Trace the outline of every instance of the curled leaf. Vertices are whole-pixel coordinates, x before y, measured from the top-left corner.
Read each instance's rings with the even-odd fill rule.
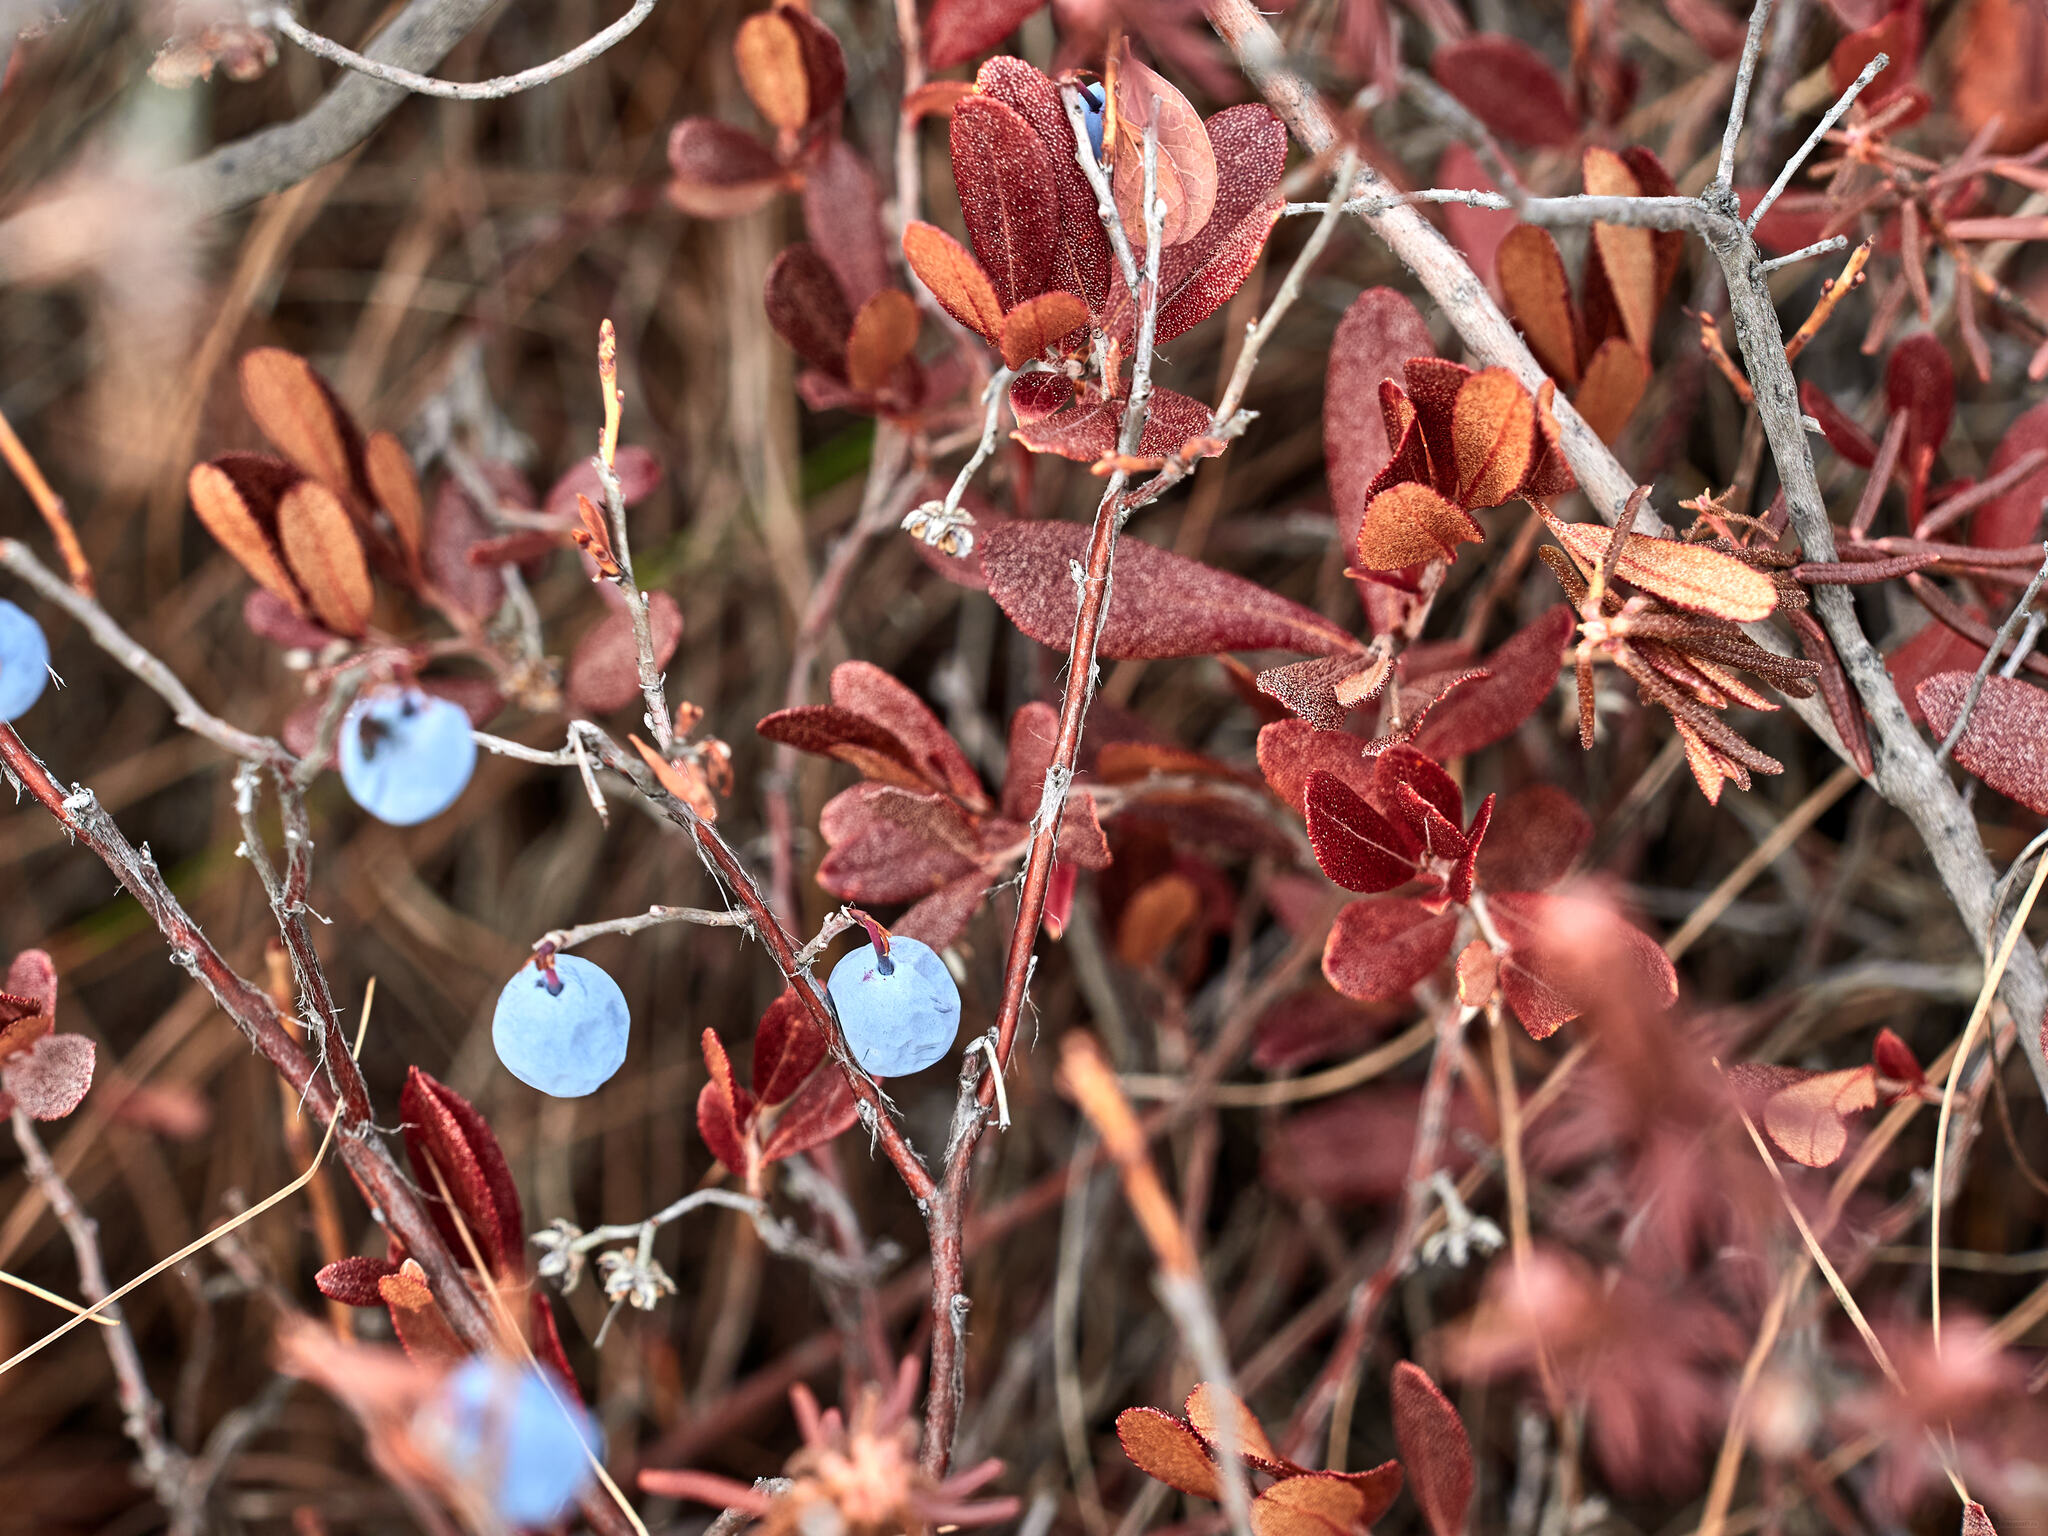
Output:
[[[1161,247],[1177,246],[1191,239],[1207,225],[1219,195],[1217,159],[1205,123],[1185,97],[1161,76],[1131,56],[1127,43],[1116,76],[1117,139],[1112,152],[1112,187],[1118,212],[1135,251],[1144,247],[1144,144],[1149,132],[1156,144],[1155,191],[1165,210],[1160,236]]]

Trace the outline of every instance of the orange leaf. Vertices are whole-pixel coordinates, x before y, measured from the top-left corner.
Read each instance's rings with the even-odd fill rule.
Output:
[[[1370,570],[1392,571],[1429,560],[1454,558],[1459,543],[1480,541],[1483,535],[1473,518],[1426,485],[1411,482],[1393,485],[1372,499],[1366,507],[1355,549],[1359,565]]]
[[[1006,366],[1014,370],[1037,358],[1071,332],[1088,322],[1086,303],[1074,295],[1063,291],[1053,291],[1025,300],[1009,312],[1002,322],[1000,338],[1001,351]]]
[[[413,462],[397,438],[389,432],[380,431],[370,434],[364,449],[365,472],[372,494],[387,513],[408,559],[416,561],[420,553],[424,524],[423,503]]]
[[[341,501],[325,484],[307,479],[288,489],[278,505],[279,537],[285,561],[305,593],[313,615],[332,632],[351,637],[360,636],[366,628],[373,603],[373,590],[361,543]]]
[[[1124,1410],[1116,1420],[1117,1434],[1127,1457],[1150,1476],[1184,1493],[1213,1500],[1221,1497],[1216,1467],[1201,1441],[1188,1425],[1155,1409],[1136,1407]]]
[[[1588,425],[1603,442],[1611,444],[1617,438],[1641,398],[1648,381],[1648,368],[1643,355],[1621,337],[1610,337],[1593,352],[1572,402]]]
[[[701,770],[687,769],[670,762],[636,735],[629,735],[629,739],[663,787],[674,797],[688,806],[705,822],[716,821],[717,810]]]
[[[946,311],[963,324],[993,342],[1000,338],[1005,317],[990,280],[974,256],[942,229],[915,220],[905,227],[902,247],[909,266]]]
[[[1339,1475],[1323,1472],[1313,1472],[1279,1481],[1252,1501],[1249,1520],[1255,1536],[1356,1536],[1363,1522],[1368,1502],[1365,1493]]]
[[[270,532],[228,472],[212,462],[195,465],[188,476],[188,492],[196,514],[215,539],[259,585],[285,602],[300,617],[307,615],[305,597],[284,565]],[[278,472],[289,474],[280,464]]]
[[[734,57],[742,85],[764,119],[778,129],[793,131],[803,127],[810,114],[809,85],[801,41],[794,26],[775,10],[753,15],[741,23],[734,40]]]
[[[1261,1423],[1244,1402],[1229,1390],[1206,1382],[1196,1385],[1185,1401],[1184,1409],[1189,1425],[1220,1456],[1223,1433],[1220,1427],[1227,1418],[1237,1454],[1272,1468],[1285,1468],[1291,1465],[1273,1447]]]
[[[397,1273],[381,1277],[376,1285],[390,1312],[394,1328],[409,1358],[427,1363],[460,1360],[468,1353],[445,1316],[420,1265],[408,1257]]]
[[[1456,466],[1457,500],[1465,508],[1497,506],[1513,495],[1527,473],[1535,447],[1535,408],[1529,393],[1508,369],[1495,366],[1480,371],[1463,382],[1455,398],[1452,415],[1452,440]]]
[[[1676,607],[1737,622],[1752,622],[1768,616],[1777,606],[1777,588],[1770,578],[1731,556],[1705,547],[1629,533],[1615,570],[1622,579]],[[1564,523],[1546,512],[1546,521],[1552,532],[1587,570],[1598,567],[1605,553],[1611,530],[1598,523]]]
[[[349,442],[351,427],[324,382],[304,358],[282,349],[265,347],[245,353],[239,365],[241,391],[246,410],[267,439],[304,474],[324,482],[340,496],[352,495],[355,477]]]
[[[1474,939],[1461,951],[1456,964],[1457,989],[1461,1005],[1468,1007],[1483,1007],[1495,993],[1498,981],[1498,957],[1484,939]]]
[[[1154,966],[1181,932],[1200,914],[1200,895],[1187,877],[1170,872],[1142,885],[1126,902],[1117,924],[1116,947],[1118,958],[1136,970]]]
[[[1218,166],[1205,123],[1187,99],[1160,75],[1132,57],[1126,43],[1116,74],[1117,135],[1112,154],[1112,187],[1118,212],[1134,251],[1142,251],[1146,239],[1142,205],[1144,188],[1144,142],[1149,125],[1156,142],[1155,173],[1156,197],[1166,205],[1160,235],[1162,249],[1183,243],[1199,233],[1208,222],[1218,198]]]
[[[1874,1107],[1876,1100],[1876,1075],[1874,1067],[1868,1066],[1818,1073],[1790,1085],[1773,1094],[1765,1106],[1764,1122],[1772,1140],[1793,1160],[1810,1167],[1825,1167],[1839,1158],[1847,1142],[1846,1115]]]
[[[1653,232],[1647,229],[1595,223],[1592,234],[1630,344],[1647,356],[1654,324],[1658,290]],[[1586,192],[1591,195],[1633,197],[1641,195],[1640,184],[1625,160],[1614,152],[1597,146],[1586,149],[1582,164]]]
[[[1579,381],[1575,337],[1577,326],[1567,275],[1554,238],[1544,229],[1518,223],[1502,241],[1496,254],[1496,270],[1508,311],[1523,332],[1533,354],[1548,373],[1569,389]]]
[[[1674,725],[1684,749],[1689,767],[1701,792],[1711,805],[1717,805],[1728,778],[1724,761],[1697,731],[1682,721],[1674,720]]]
[[[916,345],[920,322],[916,305],[909,295],[896,288],[885,288],[872,295],[855,315],[846,346],[848,380],[856,390],[874,390],[883,387]]]

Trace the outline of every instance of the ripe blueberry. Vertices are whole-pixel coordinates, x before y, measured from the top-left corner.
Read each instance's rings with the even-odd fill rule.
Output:
[[[947,1054],[958,1032],[961,1004],[957,987],[941,956],[920,941],[906,937],[888,939],[888,954],[880,956],[872,943],[849,952],[833,968],[827,989],[856,1062],[876,1077],[900,1077],[929,1067]]]
[[[39,698],[47,682],[50,655],[45,634],[34,618],[12,602],[0,600],[0,723],[10,722],[26,712]]]
[[[1083,87],[1081,92],[1089,137],[1095,159],[1099,162],[1103,156],[1104,136],[1105,91],[1102,82],[1093,82]]]
[[[485,1494],[501,1522],[510,1527],[549,1527],[568,1515],[593,1478],[589,1456],[600,1453],[602,1438],[589,1412],[573,1399],[565,1385],[543,1379],[539,1367],[479,1356],[466,1360],[444,1380],[431,1406],[423,1437],[452,1476]]]
[[[467,713],[459,705],[411,687],[378,690],[355,701],[344,718],[339,737],[340,773],[350,796],[363,808],[387,824],[408,826],[423,822],[445,811],[459,797],[473,773],[477,750]]]
[[[618,1071],[626,1056],[630,1023],[628,1004],[616,982],[597,965],[573,955],[555,955],[550,967],[523,966],[500,992],[493,1017],[492,1040],[502,1063],[522,1082],[554,1097],[581,1097],[595,1091]]]

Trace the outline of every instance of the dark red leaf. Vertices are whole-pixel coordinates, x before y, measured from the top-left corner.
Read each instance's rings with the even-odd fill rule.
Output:
[[[1380,696],[1393,672],[1385,657],[1374,658],[1368,655],[1335,655],[1265,669],[1256,674],[1256,691],[1283,704],[1289,711],[1318,730],[1342,731],[1352,710]]]
[[[324,1297],[357,1307],[375,1307],[384,1305],[378,1286],[381,1279],[397,1273],[399,1265],[389,1260],[365,1256],[350,1256],[324,1266],[315,1275],[316,1286]]]
[[[824,1058],[828,1048],[824,1035],[794,991],[786,988],[764,1013],[758,1024],[753,1047],[751,1074],[754,1093],[761,1104],[774,1106],[789,1098]]]
[[[705,1028],[700,1041],[709,1077],[697,1101],[697,1125],[708,1150],[731,1172],[745,1179],[750,1173],[746,1134],[755,1109],[752,1096],[736,1082],[722,1042],[713,1029]]]
[[[1320,769],[1309,772],[1302,788],[1307,830],[1318,864],[1333,881],[1347,889],[1361,893],[1387,892],[1415,877],[1420,840],[1409,830],[1390,821],[1335,774]]]
[[[909,760],[933,787],[943,789],[972,809],[984,809],[989,805],[977,772],[941,721],[913,691],[879,667],[864,661],[850,661],[835,667],[829,685],[834,705],[875,723],[903,745]]]
[[[1045,775],[1057,751],[1059,712],[1051,704],[1035,701],[1020,708],[1011,720],[1001,799],[1001,814],[1016,823],[1029,822],[1036,814],[1041,803]]]
[[[979,869],[978,847],[972,823],[951,800],[939,795],[922,795],[887,785],[862,783],[832,798],[821,813],[820,830],[830,848],[818,871],[819,883],[840,898],[866,903],[896,903],[916,901]]]
[[[917,939],[936,950],[943,950],[955,942],[980,908],[989,891],[988,877],[978,870],[945,886],[914,904],[890,925],[892,932]]]
[[[546,495],[543,511],[567,524],[576,520],[578,495],[588,497],[596,507],[604,508],[605,494],[594,455],[579,461],[556,481]],[[630,507],[654,492],[662,483],[664,472],[659,460],[646,448],[628,445],[617,448],[612,469],[620,484],[622,502]]]
[[[1478,663],[1488,676],[1465,685],[1433,710],[1415,738],[1416,747],[1440,761],[1467,755],[1508,737],[1540,706],[1556,684],[1565,649],[1576,623],[1571,607],[1559,603],[1530,623]]]
[[[1556,74],[1540,54],[1518,40],[1498,34],[1480,34],[1437,49],[1430,62],[1436,81],[1495,133],[1516,144],[1532,147],[1563,147],[1578,137],[1578,119]]]
[[[1878,445],[1827,393],[1809,380],[1801,382],[1800,397],[1802,409],[1820,423],[1823,435],[1834,450],[1857,467],[1870,468],[1875,461]]]
[[[1427,1374],[1412,1362],[1402,1361],[1393,1368],[1390,1390],[1395,1437],[1409,1477],[1409,1485],[1435,1536],[1461,1536],[1474,1490],[1474,1470],[1470,1440],[1457,1411]]]
[[[482,567],[469,562],[468,552],[492,537],[493,529],[458,482],[450,476],[439,485],[429,518],[423,564],[436,590],[471,617],[487,620],[504,601],[504,580],[497,566]]]
[[[620,608],[609,613],[581,637],[570,657],[565,678],[565,701],[572,712],[594,718],[621,710],[641,698],[637,645],[630,613]],[[656,668],[665,667],[679,645],[683,628],[683,617],[675,599],[663,590],[646,595]]]
[[[805,225],[809,240],[835,275],[849,309],[856,311],[875,294],[892,285],[888,244],[881,220],[880,201],[874,174],[860,154],[843,140],[837,138],[805,175],[803,202]]]
[[[1973,674],[1986,655],[1987,650],[1938,620],[1930,620],[1904,642],[1894,648],[1886,655],[1886,664],[1907,714],[1917,724],[1925,722],[1917,696],[1918,685],[1938,673],[1957,671]],[[1993,622],[1983,609],[1971,604],[1966,615],[1990,628]]]
[[[771,265],[764,283],[764,305],[771,328],[805,361],[839,381],[846,378],[846,342],[852,326],[852,309],[832,269],[815,247],[806,242],[794,242],[782,251]]]
[[[758,722],[756,729],[763,737],[809,753],[846,762],[872,780],[920,790],[941,788],[914,759],[911,749],[884,726],[862,714],[834,705],[830,706],[802,706],[775,712]]]
[[[762,1150],[762,1163],[794,1156],[829,1141],[851,1128],[858,1120],[856,1100],[843,1072],[834,1064],[828,1062],[813,1072],[780,1112]]]
[[[1232,650],[1275,649],[1324,654],[1357,649],[1357,641],[1332,622],[1253,583],[1126,536],[1117,541],[1112,592],[1098,652],[1105,660],[1209,655]],[[1071,643],[1078,596],[1068,568],[1076,561],[1085,567],[1091,530],[1069,522],[1018,522],[986,531],[982,560],[991,593],[1015,625],[1035,641],[1064,650]]]
[[[1422,1093],[1419,1085],[1372,1086],[1290,1114],[1268,1133],[1262,1166],[1265,1182],[1282,1193],[1308,1195],[1337,1204],[1377,1203],[1402,1198],[1416,1134]],[[1451,1100],[1443,1146],[1443,1167],[1455,1177],[1472,1164],[1468,1146],[1483,1143],[1482,1123],[1470,1095],[1458,1089]]]
[[[2040,537],[2043,501],[2048,498],[2048,460],[1973,515],[1968,541],[1977,548],[2003,548],[2034,542]],[[2011,423],[1994,452],[1986,471],[1986,479],[2001,472],[2034,449],[2048,449],[2048,400],[2033,405]]]
[[[1880,1075],[1895,1082],[1916,1086],[1925,1082],[1924,1072],[1910,1047],[1890,1028],[1881,1029],[1873,1044],[1873,1061]]]
[[[754,211],[769,202],[785,185],[785,172],[769,148],[750,133],[708,118],[685,118],[672,129],[667,152],[674,177],[667,190],[671,201],[684,212],[702,218],[733,217]]]
[[[991,48],[1015,31],[1022,21],[1040,7],[1045,0],[934,0],[924,24],[923,40],[928,67],[935,71],[945,70]]]
[[[1092,462],[1117,449],[1125,405],[1123,398],[1107,399],[1092,394],[1061,410],[1032,417],[1019,412],[1020,425],[1012,437],[1035,452],[1047,452],[1079,462]],[[1213,423],[1212,413],[1204,403],[1169,389],[1155,388],[1149,398],[1147,418],[1137,446],[1139,454],[1164,455],[1179,452],[1191,439],[1208,435]]]
[[[1954,371],[1945,347],[1932,333],[1922,331],[1907,338],[1893,348],[1886,364],[1887,413],[1906,412],[1909,423],[1905,444],[1905,463],[1912,464],[1922,448],[1938,451],[1949,430],[1955,403]]]
[[[1574,796],[1549,785],[1532,785],[1511,794],[1500,806],[1495,818],[1497,824],[1478,855],[1478,876],[1488,892],[1544,890],[1564,879],[1592,837],[1593,824]]]
[[[2048,739],[2048,693],[2016,679],[1988,676],[1954,753],[1956,762],[1994,789],[2039,814],[2048,815],[2048,754],[2042,750]],[[1918,702],[1930,728],[1944,740],[1958,718],[1972,682],[1971,674],[1950,671],[1930,677],[1916,689]]]
[[[1368,1002],[1401,997],[1439,967],[1450,953],[1459,918],[1453,911],[1432,911],[1429,904],[1417,899],[1385,896],[1349,903],[1339,914],[1324,947],[1323,968],[1326,977],[1343,995]]]
[[[1084,297],[1092,310],[1101,311],[1108,298],[1113,259],[1108,237],[1097,215],[1095,197],[1075,157],[1075,140],[1057,88],[1048,77],[1021,59],[1005,55],[986,60],[976,75],[980,90],[1016,111],[1031,127],[1049,153],[1058,199],[1058,229],[1053,268],[1055,285]]]
[[[1049,151],[1022,116],[988,94],[964,97],[954,111],[950,125],[952,164],[962,212],[974,249],[1005,311],[1050,286],[1054,250],[1059,243],[1058,200]]]
[[[1388,441],[1380,401],[1381,383],[1401,380],[1407,358],[1428,355],[1433,348],[1429,330],[1412,303],[1394,288],[1367,288],[1350,304],[1331,339],[1323,411],[1324,448],[1333,506],[1346,549],[1354,544],[1369,485],[1391,459],[1395,445]]]
[[[437,1168],[476,1247],[497,1275],[511,1277],[524,1274],[525,1229],[518,1193],[499,1143],[482,1116],[467,1100],[417,1067],[412,1067],[401,1092],[400,1105],[406,1150],[424,1199],[444,1239],[459,1258],[470,1253],[433,1172]]]

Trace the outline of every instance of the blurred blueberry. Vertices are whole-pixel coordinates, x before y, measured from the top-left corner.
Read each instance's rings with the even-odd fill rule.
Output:
[[[1086,124],[1094,157],[1099,162],[1103,156],[1104,138],[1105,93],[1103,84],[1098,81],[1082,87],[1082,95],[1085,106]]]
[[[39,698],[47,683],[50,657],[47,640],[38,622],[13,602],[0,600],[0,723],[10,722],[26,712]]]
[[[380,690],[357,699],[343,720],[339,738],[340,773],[350,796],[363,808],[387,824],[403,826],[419,824],[445,811],[457,800],[473,774],[477,750],[468,714],[456,703],[409,687]]]
[[[548,971],[534,965],[522,967],[501,991],[493,1018],[493,1043],[502,1063],[522,1082],[552,1096],[571,1099],[592,1093],[618,1071],[627,1053],[630,1019],[627,1001],[615,981],[597,965],[573,955],[554,956],[552,988]]]
[[[888,957],[879,956],[871,943],[847,953],[834,967],[827,988],[853,1056],[862,1068],[876,1077],[900,1077],[929,1067],[947,1055],[958,1033],[961,1005],[958,989],[941,956],[917,939],[899,936],[890,940]]]
[[[565,1385],[545,1379],[537,1366],[477,1355],[460,1364],[441,1384],[430,1438],[449,1473],[488,1495],[499,1519],[513,1527],[549,1527],[567,1516],[594,1477],[589,1457],[601,1453],[602,1438],[589,1412],[576,1402]]]

